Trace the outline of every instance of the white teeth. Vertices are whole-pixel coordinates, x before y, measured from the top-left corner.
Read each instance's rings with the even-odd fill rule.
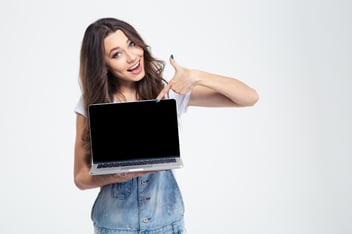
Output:
[[[129,69],[130,70],[132,70],[138,67],[139,65],[139,63],[137,63],[137,64]]]

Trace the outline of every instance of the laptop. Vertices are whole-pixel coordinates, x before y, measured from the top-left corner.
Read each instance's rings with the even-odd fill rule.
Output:
[[[91,104],[88,108],[89,125],[91,142],[91,151],[92,165],[90,171],[90,175],[97,175],[121,173],[133,172],[167,170],[184,167],[180,155],[179,132],[176,99],[163,99],[158,102],[155,100],[147,100],[132,102]]]

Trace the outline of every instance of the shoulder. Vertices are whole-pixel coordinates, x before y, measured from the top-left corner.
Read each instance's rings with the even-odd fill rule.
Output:
[[[74,111],[75,113],[83,116],[86,117],[87,115],[85,108],[83,97],[84,96],[80,96],[80,97],[74,109]]]

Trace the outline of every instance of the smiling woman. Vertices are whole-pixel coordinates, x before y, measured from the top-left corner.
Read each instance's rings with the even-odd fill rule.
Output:
[[[144,78],[145,74],[143,67],[144,67],[143,60],[143,48],[137,45],[133,42],[129,40],[122,30],[117,30],[105,38],[104,43],[105,50],[106,56],[106,63],[109,70],[114,76],[121,78],[120,83],[122,87],[127,84],[128,89],[131,80],[136,82]],[[126,81],[123,85],[121,81]]]
[[[78,188],[82,189],[101,188],[92,210],[92,217],[96,233],[140,233],[144,231],[155,233],[184,233],[184,208],[181,193],[172,171],[144,172],[95,176],[89,174],[91,164],[90,143],[87,114],[87,109],[90,104],[154,99],[171,98],[176,100],[178,116],[184,113],[188,106],[206,106],[233,107],[254,105],[258,98],[256,91],[236,79],[180,66],[171,55],[170,62],[175,70],[173,78],[167,83],[162,76],[165,64],[152,56],[147,45],[131,25],[123,21],[112,18],[104,18],[96,21],[87,28],[82,42],[80,62],[80,76],[82,96],[75,109],[76,115],[76,131],[74,173],[74,181]],[[116,124],[125,124],[117,120]],[[124,134],[122,131],[115,134]],[[139,133],[134,133],[137,138]]]

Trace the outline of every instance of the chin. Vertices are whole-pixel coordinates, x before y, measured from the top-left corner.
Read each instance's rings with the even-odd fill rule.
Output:
[[[135,81],[139,81],[143,79],[144,79],[145,75],[145,72],[144,71],[140,73],[135,79]]]

